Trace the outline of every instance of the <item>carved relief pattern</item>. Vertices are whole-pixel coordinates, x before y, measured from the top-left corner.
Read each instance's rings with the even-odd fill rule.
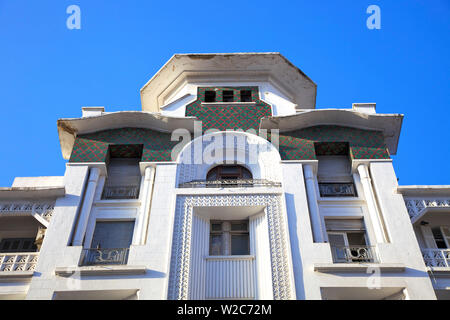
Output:
[[[44,218],[45,220],[50,221],[53,215],[54,211],[54,203],[4,203],[0,205],[0,214],[13,214],[11,215],[25,213],[33,214],[37,214]]]
[[[239,206],[265,206],[268,220],[273,287],[274,299],[293,299],[293,288],[290,280],[289,271],[289,263],[285,221],[282,215],[280,196],[274,195],[226,195],[224,196],[181,196],[177,198],[175,218],[175,224],[173,234],[173,246],[172,251],[168,299],[188,299],[189,293],[189,284],[191,245],[191,238],[193,207],[222,206],[226,207]]]
[[[409,215],[411,219],[421,214],[424,209],[429,208],[450,208],[450,199],[405,199],[405,204]]]

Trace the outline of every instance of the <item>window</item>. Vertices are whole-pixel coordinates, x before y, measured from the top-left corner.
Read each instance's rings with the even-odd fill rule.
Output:
[[[252,100],[252,95],[251,97],[252,91],[250,90],[241,90],[240,93],[240,101],[243,102],[251,102]]]
[[[216,92],[211,90],[207,90],[206,92],[205,90],[205,102],[215,102],[216,100]]]
[[[445,227],[441,226],[443,227],[433,227],[432,230],[433,236],[436,243],[436,246],[440,249],[445,249],[450,248],[450,227]]]
[[[123,265],[127,264],[129,250],[132,240],[135,222],[133,221],[97,221],[96,224],[94,234],[91,243],[91,248],[85,249],[82,262],[83,265]]]
[[[239,165],[221,165],[215,167],[208,172],[207,176],[207,180],[211,181],[214,180],[229,180],[248,179],[252,179],[252,175],[250,171],[244,167]]]
[[[95,229],[91,244],[91,248],[111,249],[122,248],[127,248],[131,245],[135,221],[96,221]]]
[[[6,238],[8,239],[3,239],[0,243],[0,252],[4,253],[23,252],[36,252],[37,248],[35,244],[35,239],[33,238]]]
[[[368,245],[363,219],[326,219],[326,227],[329,241],[333,256],[334,262],[369,262],[373,261],[373,254],[370,247]]]
[[[234,91],[232,90],[224,90],[223,93],[223,102],[233,102],[234,100]]]
[[[250,251],[248,225],[248,220],[242,221],[211,221],[210,228],[210,256],[233,255],[249,255]]]
[[[348,145],[345,143],[317,143],[315,147],[318,161],[318,180],[320,196],[323,197],[357,197],[355,186],[353,182],[349,157],[345,154],[348,150]]]
[[[106,180],[103,192],[102,199],[139,199],[139,191],[141,179],[141,175],[139,165],[140,158],[111,158],[108,165],[108,176]]]

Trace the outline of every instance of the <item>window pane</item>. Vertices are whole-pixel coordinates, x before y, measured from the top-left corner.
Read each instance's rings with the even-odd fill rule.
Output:
[[[216,100],[216,92],[214,91],[208,90],[210,91],[205,91],[205,102],[215,102]]]
[[[231,235],[231,254],[234,255],[248,255],[249,253],[249,236],[248,234],[245,234],[241,235]]]
[[[226,90],[224,91],[223,92],[223,102],[232,102],[234,101],[233,94],[234,96],[234,92],[231,90]]]
[[[328,234],[328,236],[329,242],[331,246],[340,247],[345,246],[344,234]]]
[[[245,222],[233,222],[231,225],[231,231],[247,231],[247,223]]]
[[[222,224],[220,223],[212,223],[211,226],[211,231],[221,231],[222,229]]]
[[[241,90],[240,94],[241,98],[241,102],[250,102],[252,101],[251,94],[251,90]]]
[[[366,246],[365,235],[365,234],[361,232],[362,233],[347,233],[347,235],[348,241],[350,246]]]
[[[223,250],[221,249],[223,248],[222,243],[222,234],[215,234],[217,235],[212,234],[210,237],[210,255],[214,256],[221,255],[222,255]]]
[[[96,224],[92,242],[91,244],[91,248],[114,249],[125,248],[129,248],[131,244],[134,228],[134,221],[127,221],[123,222],[116,221],[112,222],[97,222]]]

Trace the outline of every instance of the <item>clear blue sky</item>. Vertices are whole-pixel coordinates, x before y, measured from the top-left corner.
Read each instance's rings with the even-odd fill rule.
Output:
[[[403,0],[278,1],[203,1],[85,0],[81,1],[47,0],[0,0],[0,101],[1,111],[0,186],[10,186],[15,176],[64,175],[65,166],[60,149],[56,124],[58,118],[80,117],[82,106],[105,106],[107,111],[140,110],[139,90],[162,65],[175,53],[254,52],[279,51],[318,84],[317,108],[350,107],[353,102],[376,102],[378,113],[401,113],[405,115],[397,156],[392,157],[400,184],[450,184],[450,0]],[[66,8],[73,4],[81,7],[81,30],[69,30],[66,26]],[[373,3],[381,8],[381,30],[370,30],[366,27],[367,7]]]

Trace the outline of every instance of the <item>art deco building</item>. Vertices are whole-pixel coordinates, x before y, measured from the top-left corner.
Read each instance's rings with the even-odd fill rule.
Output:
[[[403,115],[376,113],[375,103],[354,103],[351,108],[315,109],[317,84],[279,53],[235,53],[229,54],[176,54],[141,89],[142,111],[107,112],[103,107],[83,107],[81,118],[58,119],[58,129],[63,159],[68,159],[63,177],[16,178],[11,188],[0,188],[0,298],[7,299],[403,299],[450,299],[450,186],[398,186],[391,158],[397,151]]]

